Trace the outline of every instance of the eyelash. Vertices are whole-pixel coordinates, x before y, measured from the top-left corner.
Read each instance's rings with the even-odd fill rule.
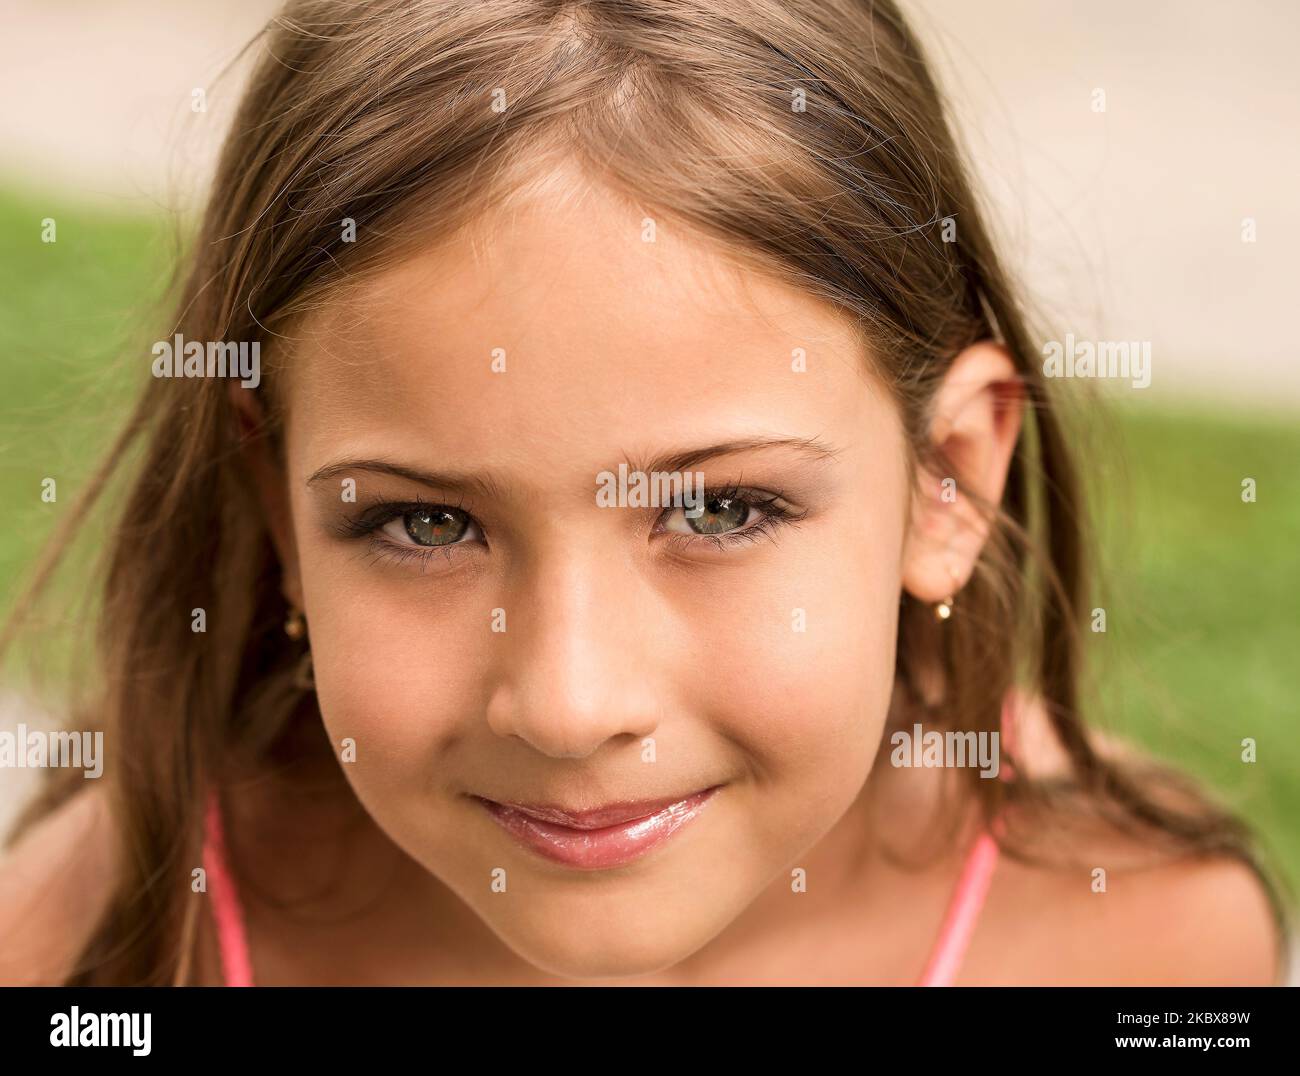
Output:
[[[454,551],[471,543],[463,541],[437,546],[399,543],[382,536],[382,527],[408,513],[438,509],[452,509],[464,513],[486,538],[486,528],[465,508],[462,500],[431,502],[417,497],[409,501],[377,503],[357,518],[345,520],[340,528],[345,537],[368,540],[370,555],[402,564],[418,561],[423,569],[434,554],[443,553],[450,563],[457,555]],[[737,500],[760,514],[757,520],[732,531],[712,535],[664,532],[669,545],[677,549],[690,549],[704,541],[721,550],[771,537],[779,527],[799,523],[807,515],[787,505],[779,494],[732,485],[703,491],[706,503],[721,499]],[[664,514],[656,522],[657,528],[668,513],[681,510],[686,505],[676,504],[664,508]]]

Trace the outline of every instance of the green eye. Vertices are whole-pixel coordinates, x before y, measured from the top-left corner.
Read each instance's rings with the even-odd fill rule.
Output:
[[[399,518],[407,537],[420,546],[440,546],[458,542],[464,535],[469,525],[469,517],[458,509],[430,508],[406,512]]]
[[[699,516],[694,518],[688,511],[682,516],[693,533],[704,535],[713,535],[726,533],[746,523],[749,517],[751,506],[748,502],[735,497],[719,496],[705,501]]]

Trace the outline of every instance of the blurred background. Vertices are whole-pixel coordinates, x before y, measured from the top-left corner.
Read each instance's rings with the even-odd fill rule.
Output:
[[[1105,384],[1105,415],[1084,397],[1096,385],[1062,382],[1091,420],[1085,461],[1095,484],[1107,576],[1093,604],[1107,611],[1107,631],[1087,636],[1093,664],[1091,695],[1101,725],[1196,773],[1258,828],[1273,864],[1293,886],[1300,880],[1300,754],[1296,671],[1300,661],[1300,372],[1294,336],[1300,144],[1297,134],[1299,9],[1287,0],[1246,0],[1231,7],[1166,0],[985,0],[900,0],[928,47],[996,223],[1007,262],[1023,281],[1046,339],[1150,341],[1151,384]],[[0,5],[0,491],[0,614],[8,608],[56,514],[88,476],[139,380],[121,365],[124,352],[165,333],[166,311],[157,302],[198,206],[247,68],[241,52],[278,5],[260,0],[4,0]],[[12,665],[0,685],[0,729],[40,720],[40,707]],[[0,830],[27,794],[33,773],[0,769]],[[41,502],[41,480],[54,475],[60,484],[57,504]],[[1242,762],[1241,741],[1256,740],[1258,762]],[[57,242],[40,241],[45,220],[56,222]],[[1256,501],[1241,499],[1246,478],[1256,480]]]

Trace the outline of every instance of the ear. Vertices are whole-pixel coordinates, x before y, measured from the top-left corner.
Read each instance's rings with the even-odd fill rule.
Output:
[[[291,608],[302,610],[303,604],[296,546],[293,533],[286,476],[280,461],[276,458],[264,408],[255,392],[234,382],[227,388],[239,428],[239,451],[247,473],[253,482],[264,520],[281,565],[281,590]]]
[[[935,604],[956,593],[967,583],[988,536],[989,523],[971,500],[971,494],[994,505],[1000,503],[1011,460],[1023,422],[1024,392],[1006,347],[988,339],[967,347],[953,362],[934,397],[929,435],[932,446],[949,462],[954,473],[941,475],[921,469],[913,495],[909,527],[904,546],[902,580],[904,588],[919,600]]]

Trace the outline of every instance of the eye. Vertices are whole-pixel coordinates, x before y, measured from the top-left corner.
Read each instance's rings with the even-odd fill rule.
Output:
[[[685,507],[671,509],[670,522],[665,523],[665,529],[678,534],[717,535],[728,533],[746,525],[756,510],[750,502],[736,495],[718,495],[706,499],[697,514]]]
[[[413,545],[432,548],[457,544],[468,534],[477,530],[472,518],[462,510],[448,506],[430,506],[410,509],[392,518],[380,528],[380,532],[399,545]]]
[[[805,518],[807,513],[787,503],[780,494],[734,487],[728,487],[703,494],[703,500],[690,505],[684,503],[666,509],[656,529],[665,533],[667,542],[684,550],[697,548],[702,542],[719,550],[773,536],[783,526],[797,524]]]

